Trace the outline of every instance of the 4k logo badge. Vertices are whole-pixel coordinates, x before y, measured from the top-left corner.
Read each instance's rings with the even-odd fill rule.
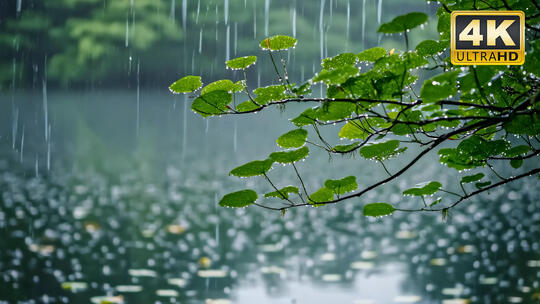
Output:
[[[524,28],[525,30],[525,14],[521,11],[453,11],[451,15],[451,62],[456,65],[520,65],[524,63],[525,57]]]

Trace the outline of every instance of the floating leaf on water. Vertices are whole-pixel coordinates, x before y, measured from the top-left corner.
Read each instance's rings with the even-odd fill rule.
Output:
[[[44,256],[47,256],[53,253],[55,249],[56,248],[52,245],[45,245],[35,244],[31,244],[30,243],[29,248],[30,251],[38,253]]]
[[[171,289],[160,289],[156,290],[156,295],[163,297],[178,297],[179,295],[178,291]]]
[[[260,269],[261,273],[266,274],[276,274],[281,275],[285,273],[287,271],[283,268],[278,266],[265,266]]]
[[[283,148],[297,148],[302,146],[305,144],[308,134],[309,133],[305,130],[300,128],[298,129],[292,130],[278,137],[276,141],[279,146]]]
[[[415,295],[402,295],[394,298],[394,302],[401,303],[414,303],[419,302],[423,299],[419,296]]]
[[[283,249],[283,245],[280,243],[277,243],[273,244],[264,244],[260,246],[260,250],[263,252],[278,252],[282,250]]]
[[[99,296],[93,297],[89,300],[93,303],[96,304],[113,304],[124,303],[124,299],[123,296],[119,295],[121,296]]]
[[[211,266],[212,262],[210,258],[208,257],[201,257],[198,262],[199,266],[203,267],[204,268],[209,268]]]
[[[342,280],[342,276],[339,274],[326,274],[322,275],[322,280],[326,282],[338,282]]]
[[[220,200],[219,205],[223,207],[231,207],[240,208],[248,206],[252,204],[257,200],[258,196],[256,192],[248,189],[249,190],[243,190],[227,194]]]
[[[498,281],[499,280],[495,277],[482,277],[479,279],[479,283],[482,285],[495,285]]]
[[[206,299],[205,302],[205,304],[232,304],[232,302],[230,300],[226,299]]]
[[[227,276],[227,271],[223,270],[216,269],[212,270],[213,269],[210,269],[206,270],[199,270],[197,273],[199,277],[208,278],[223,278]]]
[[[320,259],[322,260],[320,261],[334,261],[335,259],[336,258],[334,253],[328,252],[330,253],[325,253],[321,255]]]
[[[430,264],[434,266],[442,266],[446,265],[446,259],[442,258],[435,258],[430,260]]]
[[[181,278],[170,278],[167,280],[168,284],[176,286],[181,288],[186,286],[187,285],[187,281],[185,279]]]
[[[281,35],[276,35],[265,39],[261,41],[260,46],[263,50],[270,50],[274,51],[283,50],[294,47],[296,46],[297,40],[294,38],[289,36]]]
[[[129,269],[128,272],[130,276],[139,277],[156,277],[157,275],[157,274],[154,270],[146,269]]]
[[[172,224],[167,226],[167,231],[172,234],[181,234],[186,231],[187,228],[181,225],[177,224]]]
[[[372,259],[376,257],[377,255],[377,253],[375,251],[365,250],[363,252],[362,250],[361,257],[364,259]]]
[[[245,57],[240,57],[233,59],[230,60],[226,62],[227,67],[234,70],[245,69],[252,65],[256,63],[258,57],[254,56],[243,56]]]
[[[441,304],[467,304],[471,303],[470,299],[465,299],[458,298],[454,299],[446,299],[442,300]]]
[[[119,285],[115,287],[116,291],[117,291],[121,293],[135,293],[139,292],[143,290],[143,287],[139,285]]]
[[[397,232],[396,233],[396,238],[399,239],[412,239],[416,237],[417,235],[417,233],[413,231],[405,230],[401,230]]]
[[[202,87],[201,77],[199,76],[193,76],[189,75],[182,78],[171,84],[169,88],[171,92],[176,93],[188,93],[193,92]]]
[[[375,263],[370,261],[354,261],[356,262],[352,262],[350,267],[353,269],[360,270],[364,270],[373,269],[375,265]]]
[[[68,290],[75,293],[77,292],[86,290],[88,286],[88,284],[84,282],[63,282],[62,284],[61,282],[61,287],[66,290]]]

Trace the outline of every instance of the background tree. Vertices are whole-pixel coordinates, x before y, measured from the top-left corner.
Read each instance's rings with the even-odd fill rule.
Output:
[[[322,60],[322,70],[305,83],[297,85],[289,81],[284,51],[296,46],[296,38],[280,35],[261,40],[260,47],[267,52],[280,84],[260,88],[250,91],[247,86],[246,69],[257,62],[256,56],[241,57],[226,62],[228,68],[243,71],[244,79],[237,82],[225,79],[203,86],[199,76],[186,76],[169,86],[174,93],[190,93],[202,89],[191,105],[191,109],[204,117],[255,113],[272,106],[283,107],[290,103],[315,104],[290,121],[297,127],[281,136],[275,141],[284,151],[271,153],[266,159],[249,162],[230,171],[230,175],[241,177],[262,176],[275,190],[264,194],[265,201],[258,201],[259,195],[253,190],[247,189],[224,195],[219,205],[230,207],[245,207],[253,204],[265,208],[285,212],[288,208],[332,204],[359,197],[400,177],[430,152],[437,152],[441,163],[454,170],[475,170],[474,174],[465,174],[455,182],[460,187],[460,192],[450,191],[449,186],[435,180],[404,190],[402,194],[418,197],[418,208],[405,209],[385,203],[370,202],[362,207],[366,216],[385,216],[397,211],[439,211],[445,219],[449,210],[469,198],[516,180],[540,173],[537,161],[540,152],[539,71],[540,46],[538,40],[539,9],[534,1],[462,1],[455,3],[443,1],[437,13],[440,36],[438,41],[428,40],[419,43],[413,51],[396,52],[379,47],[371,48],[359,53],[345,53]],[[531,42],[524,66],[506,66],[453,67],[446,52],[449,45],[449,20],[452,10],[518,9],[526,12],[527,41]],[[330,155],[352,155],[359,154],[362,158],[380,163],[387,177],[359,190],[355,175],[321,182],[321,189],[309,191],[295,163],[306,158],[310,152],[310,147],[324,150]],[[379,32],[390,34],[402,33],[408,50],[408,31],[427,22],[428,16],[423,13],[408,13],[380,26]],[[285,186],[271,180],[268,173],[275,164],[290,165],[298,178],[298,185]],[[348,144],[333,145],[321,132],[322,128],[337,124],[342,126],[338,134],[339,138],[351,140]],[[436,75],[424,81],[419,91],[414,88],[419,70],[437,70]],[[320,82],[326,91],[326,96],[311,97],[311,88]],[[391,170],[384,164],[389,158],[403,158],[402,166]],[[444,192],[454,197],[450,202],[430,197],[437,192]],[[516,171],[510,176],[504,176],[496,170],[501,166],[510,166]],[[238,104],[232,101],[242,97],[248,100]],[[368,64],[368,68],[359,68],[359,63]],[[532,160],[525,166],[524,160]]]

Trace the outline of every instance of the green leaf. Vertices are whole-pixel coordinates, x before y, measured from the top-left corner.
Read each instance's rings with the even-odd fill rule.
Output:
[[[492,183],[489,181],[485,182],[483,182],[475,183],[476,188],[480,189],[485,188],[485,187],[490,185]]]
[[[540,114],[535,114],[533,115],[517,115],[511,120],[503,126],[506,131],[513,134],[520,134],[533,136],[540,135]]]
[[[479,173],[477,174],[465,176],[461,179],[460,183],[470,183],[478,181],[482,179],[485,175],[483,173]]]
[[[355,110],[357,106],[353,103],[348,102],[332,101],[328,101],[321,106],[315,109],[315,117],[322,121],[333,121],[343,119],[349,117]]]
[[[361,148],[360,149],[360,155],[367,159],[374,159],[380,161],[384,160],[403,152],[406,150],[406,147],[400,149],[398,144],[400,144],[398,140],[390,140],[385,142],[374,144],[367,145]]]
[[[311,80],[315,83],[319,82],[323,82],[329,85],[337,85],[343,83],[350,78],[355,76],[359,73],[359,69],[355,66],[346,65],[341,67],[339,67],[331,70],[323,69]]]
[[[275,35],[275,36],[267,38],[261,41],[260,46],[263,50],[274,50],[272,51],[284,50],[296,46],[297,40],[294,38],[289,36],[281,35]]]
[[[252,204],[257,200],[258,196],[256,192],[252,190],[243,190],[227,194],[220,200],[219,205],[225,207],[232,207],[239,208],[248,206]]]
[[[513,147],[504,152],[504,155],[507,157],[514,157],[521,156],[526,154],[530,151],[530,147],[526,145],[519,145],[514,147]]]
[[[363,208],[364,217],[365,216],[378,217],[392,214],[395,210],[395,209],[392,205],[385,203],[369,203],[371,204],[366,204]]]
[[[325,181],[325,187],[331,190],[336,194],[339,195],[356,190],[358,186],[355,176],[349,176],[342,179],[334,180],[330,179]]]
[[[348,145],[337,145],[332,148],[332,150],[336,152],[340,152],[344,153],[352,151],[355,148],[361,143],[356,142]]]
[[[377,32],[386,33],[397,33],[404,32],[427,22],[428,17],[425,13],[417,12],[413,12],[404,15],[398,16],[390,22],[382,24],[379,28]]]
[[[313,108],[308,108],[297,117],[290,121],[298,127],[302,127],[302,126],[314,124],[316,119],[316,112]]]
[[[376,61],[387,54],[387,52],[384,48],[380,47],[375,47],[363,51],[357,55],[359,61],[375,62]]]
[[[431,102],[435,102],[449,97],[457,94],[457,82],[456,82],[459,71],[452,71],[450,72],[446,72],[431,78],[425,81],[421,90],[420,95],[424,102],[430,103]]]
[[[236,106],[236,110],[239,112],[246,112],[254,110],[260,108],[260,107],[255,104],[251,101],[250,100],[241,103]]]
[[[258,57],[254,56],[243,56],[245,57],[240,57],[233,59],[230,60],[226,62],[227,67],[233,70],[245,69],[252,65],[256,63]]]
[[[445,44],[439,42],[434,40],[424,40],[417,45],[416,48],[418,55],[425,57],[426,56],[431,56],[439,53],[445,50],[446,47]]]
[[[222,114],[227,111],[227,106],[232,100],[232,95],[225,91],[211,91],[210,93],[201,95],[194,100],[191,106],[192,110],[200,114],[204,117]]]
[[[286,98],[286,96],[284,90],[285,90],[283,86],[281,85],[270,85],[272,86],[262,87],[258,88],[253,91],[257,96],[255,97],[255,101],[260,104],[266,104],[272,101],[278,101]]]
[[[330,70],[339,68],[347,65],[352,66],[356,64],[357,62],[357,58],[356,54],[352,53],[343,53],[330,58],[324,58],[321,64],[323,68],[323,69]]]
[[[299,190],[297,187],[291,186],[286,186],[286,187],[279,189],[279,193],[278,191],[267,193],[265,195],[266,198],[271,197],[276,197],[281,199],[285,199],[285,200],[289,198],[289,193],[292,193],[299,194]]]
[[[461,141],[457,148],[460,153],[474,160],[485,160],[487,157],[499,155],[508,149],[509,145],[507,141],[503,140],[499,140],[489,141],[477,135],[474,135],[465,140]]]
[[[427,183],[425,186],[421,187],[417,187],[408,189],[403,192],[404,195],[422,196],[427,195],[431,195],[437,192],[442,186],[442,184],[438,182],[434,181]]]
[[[281,152],[275,152],[271,153],[269,157],[275,162],[282,163],[293,163],[301,160],[307,157],[309,153],[309,149],[305,146],[301,148],[296,150]]]
[[[295,148],[303,146],[305,144],[308,134],[307,130],[301,129],[297,129],[290,131],[280,136],[276,141],[279,146],[283,148]]]
[[[310,195],[309,198],[310,203],[317,203],[331,201],[334,199],[334,195],[333,191],[325,187],[323,187],[318,190]]]
[[[521,159],[512,159],[511,161],[510,159],[510,164],[513,168],[517,169],[521,167],[523,163],[523,160]]]
[[[234,169],[230,171],[229,175],[240,177],[249,177],[262,175],[271,169],[273,162],[270,158],[265,160],[257,160],[249,162]]]
[[[349,121],[342,127],[338,134],[340,138],[357,139],[366,139],[369,134],[365,130],[361,129],[362,125],[358,122]]]
[[[243,86],[241,82],[233,83],[231,80],[225,79],[221,80],[218,80],[207,85],[202,89],[201,94],[206,94],[211,92],[220,90],[221,91],[225,91],[230,93],[242,91],[243,90]]]
[[[182,78],[178,80],[169,86],[170,91],[174,93],[188,93],[193,92],[202,87],[201,77],[199,76],[193,76],[189,75]]]

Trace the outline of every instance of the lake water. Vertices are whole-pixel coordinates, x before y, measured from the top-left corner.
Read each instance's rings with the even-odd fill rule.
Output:
[[[540,298],[540,203],[537,181],[527,179],[469,200],[451,212],[445,222],[439,214],[397,214],[379,219],[366,219],[361,212],[363,202],[386,201],[406,206],[415,202],[401,197],[399,191],[443,170],[434,156],[414,168],[402,183],[388,185],[380,191],[338,205],[293,210],[282,217],[278,213],[253,207],[235,210],[218,207],[217,202],[223,194],[245,187],[269,189],[262,179],[237,179],[226,175],[229,170],[248,160],[261,159],[277,149],[275,138],[292,127],[285,121],[300,109],[272,110],[246,117],[227,117],[204,120],[189,111],[183,96],[171,96],[167,91],[143,91],[138,98],[134,91],[65,92],[52,90],[47,96],[47,112],[43,111],[43,92],[2,95],[0,106],[0,303],[234,303],[242,304],[255,303],[355,303],[536,303]],[[372,162],[337,158],[329,160],[327,155],[316,153],[298,167],[305,176],[308,188],[314,189],[322,183],[321,172],[330,177],[343,177],[345,172],[356,175],[361,189],[380,174],[381,169]],[[296,182],[289,168],[275,167],[270,174],[281,186]],[[49,133],[43,126],[44,114],[52,126]]]

